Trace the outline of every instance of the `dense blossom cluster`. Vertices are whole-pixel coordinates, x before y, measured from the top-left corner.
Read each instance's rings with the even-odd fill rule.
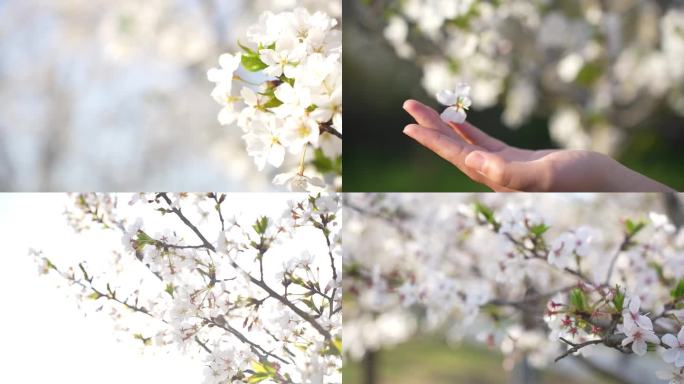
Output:
[[[175,346],[191,354],[201,354],[206,362],[206,383],[341,383],[341,269],[339,195],[293,195],[293,200],[279,212],[261,212],[256,208],[237,210],[245,196],[220,194],[174,195],[161,193],[133,195],[83,194],[74,196],[73,204],[67,211],[68,222],[78,231],[103,231],[121,239],[121,246],[111,250],[111,258],[105,250],[86,260],[75,260],[33,251],[40,273],[49,275],[74,294],[86,312],[99,311],[111,315],[121,337],[140,340],[142,348],[154,349]]]
[[[576,353],[585,354],[615,350],[639,356],[655,350],[672,369],[657,374],[680,384],[684,362],[684,268],[684,231],[678,231],[660,211],[662,207],[656,196],[607,197],[598,195],[536,196],[473,196],[377,195],[352,195],[345,202],[344,290],[351,299],[345,307],[344,341],[346,355],[358,359],[366,353],[403,341],[418,331],[445,331],[448,339],[455,342],[464,339],[482,342],[505,353],[505,366],[510,367],[524,355],[531,364],[541,367]]]
[[[606,151],[614,150],[621,137],[620,128],[628,128],[641,122],[659,106],[666,102],[676,113],[684,114],[684,11],[676,2],[626,0],[617,2],[605,2],[597,0],[554,3],[544,0],[483,1],[471,0],[409,0],[389,2],[383,11],[388,17],[384,35],[401,57],[413,59],[423,67],[423,87],[433,95],[445,87],[450,88],[463,81],[471,83],[474,108],[488,108],[500,102],[504,107],[502,119],[507,126],[517,127],[526,122],[534,112],[551,110],[550,132],[553,139],[563,146],[575,148],[591,148]],[[378,7],[369,7],[370,12]]]
[[[247,149],[261,172],[267,165],[279,168],[285,164],[296,169],[276,175],[272,182],[278,185],[285,185],[292,191],[316,191],[339,188],[341,174],[342,126],[342,99],[341,36],[337,20],[322,12],[311,13],[305,9],[299,8],[289,12],[274,13],[268,12],[261,15],[259,22],[247,30],[247,40],[241,43],[242,52],[222,54],[219,59],[220,68],[210,69],[208,79],[216,84],[211,96],[222,106],[218,118],[220,123],[227,126],[236,123],[242,130]],[[286,163],[287,153],[294,156],[295,164]],[[318,176],[325,176],[326,182]]]

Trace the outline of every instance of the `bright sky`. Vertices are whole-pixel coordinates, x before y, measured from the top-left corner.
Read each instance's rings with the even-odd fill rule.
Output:
[[[84,317],[64,291],[55,289],[51,283],[38,275],[37,268],[27,253],[29,247],[42,249],[47,257],[67,252],[83,259],[103,248],[103,243],[112,240],[96,236],[76,235],[65,225],[64,210],[66,194],[0,194],[0,232],[2,236],[2,264],[0,268],[0,302],[3,308],[0,318],[0,360],[2,364],[0,371],[0,383],[26,382],[31,383],[99,383],[106,384],[163,382],[169,384],[202,382],[203,363],[177,353],[162,355],[144,355],[138,350],[116,341],[110,321],[96,316]],[[284,202],[294,197],[288,194],[272,194],[267,197],[260,194],[244,194],[235,199],[227,199],[226,206],[245,210],[256,207],[262,212],[284,207]]]

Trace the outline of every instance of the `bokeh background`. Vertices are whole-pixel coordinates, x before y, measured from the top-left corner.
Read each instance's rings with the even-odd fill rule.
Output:
[[[0,191],[68,191],[211,190],[244,191],[273,189],[270,182],[277,170],[259,172],[246,152],[239,127],[221,127],[216,118],[221,107],[209,96],[213,86],[206,78],[207,69],[217,66],[220,53],[237,51],[237,42],[264,9],[276,12],[298,6],[325,10],[339,17],[342,4],[338,1],[304,0],[0,0]]]
[[[451,165],[401,133],[403,127],[413,121],[401,108],[404,101],[410,98],[418,99],[441,111],[441,107],[423,86],[423,63],[415,58],[401,59],[383,34],[388,21],[397,10],[399,2],[390,0],[343,0],[345,25],[344,32],[344,83],[346,124],[351,127],[345,141],[345,191],[481,191],[487,189],[471,181]],[[666,101],[659,98],[658,105],[634,126],[616,127],[610,133],[619,133],[619,144],[607,149],[595,141],[590,146],[612,155],[628,167],[680,190],[684,189],[684,154],[680,149],[684,141],[684,120]],[[516,128],[510,128],[501,122],[505,106],[501,101],[506,97],[499,97],[498,102],[484,109],[472,108],[467,119],[488,133],[512,145],[536,149],[561,147],[557,141],[552,140],[549,127],[552,112],[539,103],[527,121]],[[591,1],[569,2],[565,1],[555,2],[551,5],[560,11],[584,7],[598,3],[609,4],[617,15],[648,16],[662,14],[663,9],[682,8],[682,1],[645,2],[622,0],[610,3]],[[624,17],[625,29],[635,25],[649,26],[658,33],[659,18],[638,21]],[[655,76],[667,72],[667,68],[649,67],[645,64],[634,76],[643,78],[645,73]],[[430,43],[423,40],[410,41],[416,25],[410,25],[409,40],[417,50]],[[635,4],[654,5],[658,9],[639,9]],[[587,111],[581,111],[583,118],[587,118]]]

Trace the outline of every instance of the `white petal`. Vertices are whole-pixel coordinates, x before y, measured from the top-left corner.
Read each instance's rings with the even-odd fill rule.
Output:
[[[630,312],[634,314],[637,314],[639,310],[640,306],[640,299],[638,296],[634,296],[630,301],[629,308]]]
[[[229,125],[233,123],[236,119],[237,115],[235,114],[233,110],[232,105],[228,105],[220,110],[218,117],[218,121],[219,121],[221,125]]]
[[[222,54],[219,58],[219,63],[222,68],[231,73],[235,71],[239,66],[241,59],[241,54],[237,53],[236,55],[226,54]]]
[[[295,172],[286,172],[288,173],[283,173],[276,175],[272,181],[274,184],[279,185],[284,185],[290,181],[296,174]]]
[[[293,87],[288,83],[284,83],[275,88],[274,94],[278,100],[286,104],[293,104],[297,99],[297,95]]]
[[[464,111],[454,107],[449,107],[444,110],[441,115],[442,120],[446,122],[453,122],[459,124],[464,122],[466,118],[466,114]]]
[[[215,83],[224,81],[224,71],[220,69],[216,68],[213,68],[209,70],[208,69],[207,76],[208,81],[213,82]]]
[[[679,346],[679,343],[678,338],[671,334],[667,334],[662,337],[662,342],[670,347],[674,348]]]
[[[442,105],[451,106],[455,104],[457,100],[456,96],[452,91],[448,90],[442,90],[435,95],[437,99]]]
[[[632,349],[634,353],[640,356],[646,355],[645,354],[647,350],[647,344],[643,340],[639,340],[632,343]]]
[[[675,366],[679,368],[684,367],[684,353],[682,353],[682,350],[678,348],[676,351],[675,361],[674,359]]]
[[[256,93],[251,89],[248,87],[243,87],[241,90],[241,96],[244,100],[244,101],[247,105],[254,106],[256,105],[258,101]]]
[[[469,84],[463,83],[461,83],[457,85],[454,93],[458,96],[469,96],[471,88]]]
[[[284,160],[285,154],[285,148],[281,145],[277,144],[273,144],[269,153],[268,162],[272,165],[277,168],[281,166]]]
[[[684,345],[684,327],[682,327],[678,333],[677,338],[679,342],[680,345]]]
[[[674,349],[669,349],[663,352],[662,356],[663,360],[667,363],[673,363],[677,357],[679,353],[679,351],[678,350],[673,348]]]
[[[651,319],[644,315],[639,315],[637,322],[639,326],[645,329],[652,330],[653,328],[652,322]]]

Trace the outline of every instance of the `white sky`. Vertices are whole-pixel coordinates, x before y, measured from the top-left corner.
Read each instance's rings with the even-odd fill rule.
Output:
[[[148,383],[155,382],[187,384],[201,382],[203,366],[201,362],[177,353],[153,355],[143,354],[137,349],[116,341],[110,320],[94,316],[84,317],[64,290],[55,289],[51,282],[38,275],[36,266],[27,252],[29,247],[42,249],[47,257],[61,253],[68,252],[81,259],[103,248],[103,241],[109,241],[96,236],[76,235],[67,225],[63,214],[66,198],[65,194],[0,194],[0,232],[2,236],[2,263],[0,267],[0,303],[2,307],[0,314],[0,360],[2,364],[0,371],[0,383],[26,382],[79,383]],[[266,196],[261,194],[244,194],[226,201],[226,209],[230,206],[244,210],[257,207],[262,212],[281,207],[293,195],[281,193]]]

